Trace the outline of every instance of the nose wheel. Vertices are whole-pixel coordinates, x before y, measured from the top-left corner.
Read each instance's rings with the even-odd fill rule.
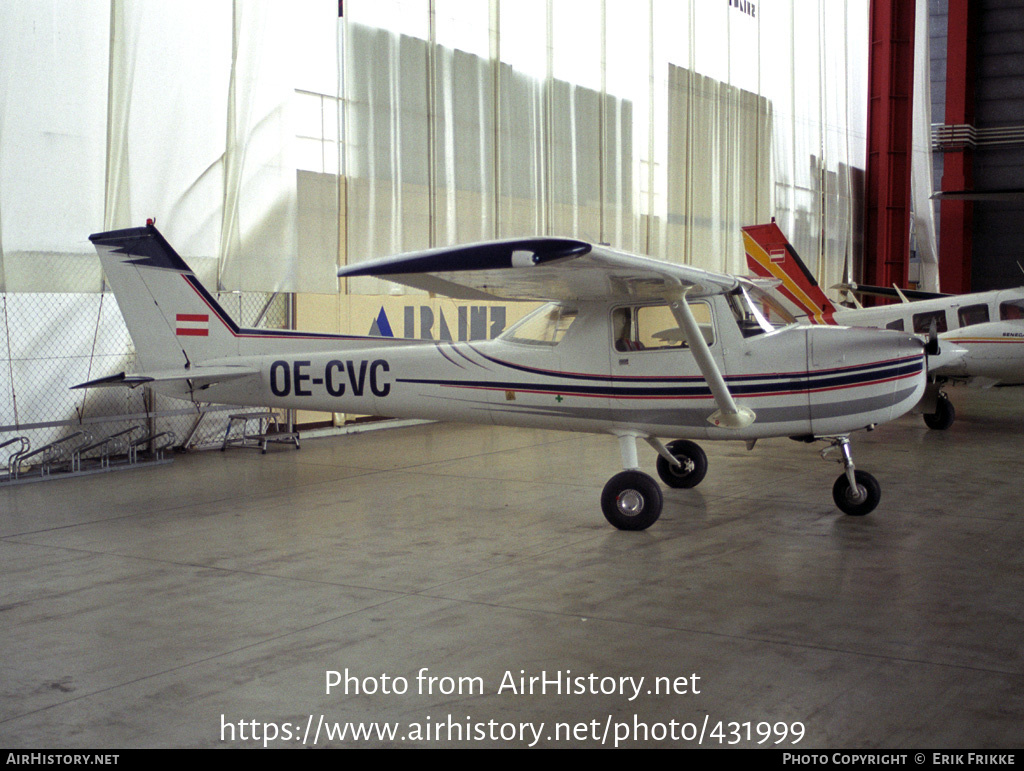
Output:
[[[849,516],[863,516],[874,510],[880,501],[881,493],[880,486],[875,477],[864,471],[855,469],[848,436],[830,438],[831,446],[821,452],[823,458],[833,449],[838,447],[841,457],[838,461],[844,464],[844,472],[836,481],[833,487],[833,499],[839,509]]]
[[[833,487],[833,498],[837,506],[845,513],[851,516],[864,516],[876,508],[880,500],[880,486],[876,479],[869,473],[858,470],[854,472],[856,487],[852,486],[846,474],[841,475],[836,481]]]
[[[924,423],[931,429],[936,430],[946,430],[955,422],[955,408],[946,394],[940,392],[936,404],[936,409],[934,413],[923,415]]]

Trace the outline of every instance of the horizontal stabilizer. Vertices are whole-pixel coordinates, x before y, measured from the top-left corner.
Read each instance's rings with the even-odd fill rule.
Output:
[[[80,389],[102,387],[112,387],[121,386],[136,387],[153,381],[153,378],[148,376],[122,372],[115,375],[92,380],[70,387],[73,389]]]
[[[193,388],[208,387],[215,383],[259,374],[259,369],[243,366],[222,365],[224,366],[198,366],[188,369],[170,370],[148,373],[129,374],[124,372],[114,375],[89,381],[72,387],[74,389],[123,386],[133,387],[154,383],[191,382]]]

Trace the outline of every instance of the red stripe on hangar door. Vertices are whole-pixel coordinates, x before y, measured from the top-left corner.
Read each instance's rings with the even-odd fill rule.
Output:
[[[209,314],[184,314],[180,313],[176,315],[176,334],[180,336],[209,336]]]

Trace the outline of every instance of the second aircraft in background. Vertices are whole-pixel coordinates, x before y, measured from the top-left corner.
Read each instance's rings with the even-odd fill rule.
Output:
[[[929,386],[919,407],[928,426],[934,429],[947,429],[955,420],[955,409],[941,387],[949,383],[964,382],[983,387],[1024,384],[1024,288],[998,290],[960,295],[940,295],[886,290],[901,298],[901,303],[865,308],[837,307],[825,294],[776,223],[744,227],[743,234],[748,268],[757,276],[779,280],[775,291],[789,302],[798,314],[805,314],[812,323],[865,327],[877,327],[928,335],[933,332],[943,341],[964,351],[964,355],[945,362],[931,362],[929,369]],[[855,289],[866,293],[881,293],[885,290],[860,286]],[[911,301],[910,296],[926,298]]]

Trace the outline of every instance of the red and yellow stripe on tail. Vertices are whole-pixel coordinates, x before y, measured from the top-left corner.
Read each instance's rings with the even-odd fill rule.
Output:
[[[757,276],[780,280],[781,284],[777,289],[780,294],[808,315],[813,324],[834,324],[833,314],[836,308],[822,290],[777,225],[773,221],[768,224],[744,227],[742,230],[748,268]]]

